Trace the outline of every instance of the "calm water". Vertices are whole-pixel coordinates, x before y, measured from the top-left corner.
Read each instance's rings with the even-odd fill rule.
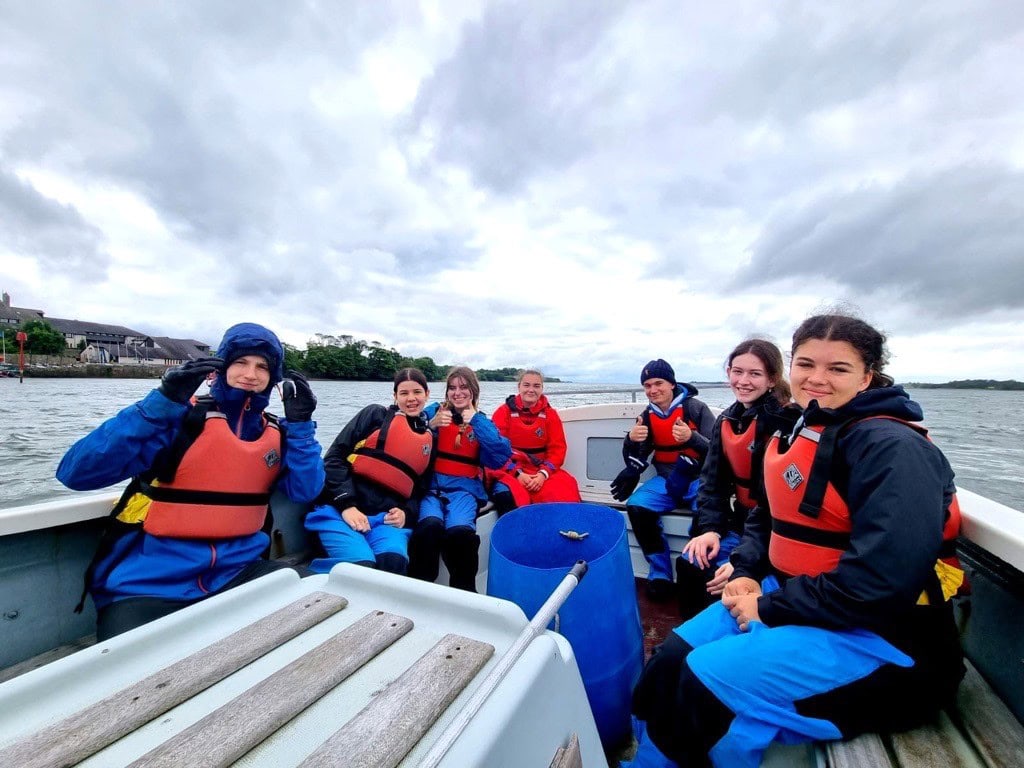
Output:
[[[54,471],[63,453],[74,441],[120,409],[142,398],[154,385],[154,380],[28,379],[20,385],[17,380],[0,378],[0,508],[50,499],[73,494],[54,479]],[[1024,426],[1006,416],[1024,410],[1024,392],[1005,392],[945,390],[922,390],[910,393],[923,405],[932,437],[948,457],[957,474],[958,485],[1020,510],[1024,510]],[[316,415],[321,446],[327,447],[341,428],[361,407],[372,402],[391,402],[391,383],[313,382],[320,403]],[[555,407],[629,400],[630,386],[602,385],[549,384],[546,392]],[[514,390],[514,384],[483,382],[480,406],[490,413]],[[731,392],[725,387],[701,388],[700,398],[712,406],[723,407],[732,402]],[[619,389],[617,394],[560,395],[563,390],[602,390]],[[273,402],[270,410],[281,414],[280,404]]]

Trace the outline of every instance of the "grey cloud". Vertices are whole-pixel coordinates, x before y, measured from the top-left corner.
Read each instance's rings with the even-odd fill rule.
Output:
[[[0,47],[10,52],[9,78],[14,76],[37,106],[4,135],[2,148],[12,161],[56,160],[72,173],[85,173],[135,190],[183,237],[200,241],[261,240],[273,229],[281,200],[296,196],[290,186],[310,186],[331,176],[348,159],[346,139],[330,135],[330,127],[308,109],[308,91],[319,78],[356,66],[363,48],[393,30],[407,11],[389,2],[356,5],[342,13],[312,14],[301,5],[207,3],[140,8],[135,4],[103,4],[90,13],[66,14],[61,6],[45,3],[5,7],[0,13]]]
[[[858,4],[840,23],[817,3],[789,2],[772,33],[734,72],[727,72],[706,107],[710,114],[724,112],[745,119],[768,116],[783,120],[798,118],[819,109],[857,99],[901,79],[924,80],[954,71],[984,46],[1009,40],[1024,27],[1024,17],[1018,4],[994,0],[965,3],[949,0],[912,5],[870,2]]]
[[[602,39],[624,7],[617,2],[602,2],[539,4],[498,3],[488,8],[479,23],[466,23],[460,47],[421,87],[411,118],[411,129],[434,135],[436,161],[467,166],[478,184],[499,192],[516,192],[535,174],[566,168],[590,150],[587,124],[622,97],[623,83],[617,80],[612,68],[598,66]]]
[[[850,192],[824,195],[794,214],[768,224],[762,238],[754,244],[751,264],[737,276],[736,285],[753,290],[779,279],[808,282],[817,276],[839,282],[856,297],[891,292],[933,317],[947,320],[982,315],[996,309],[1024,307],[1024,257],[1024,172],[992,167],[961,167],[925,176],[913,176],[890,188],[866,187]]]
[[[0,168],[0,248],[37,259],[47,270],[63,274],[73,274],[79,279],[100,279],[105,276],[111,258],[103,249],[103,235],[98,229],[86,222],[76,209],[46,197],[11,173]]]

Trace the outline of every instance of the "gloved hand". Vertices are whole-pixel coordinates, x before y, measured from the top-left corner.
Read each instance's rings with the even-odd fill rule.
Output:
[[[165,370],[158,388],[161,393],[170,400],[183,404],[187,404],[194,393],[211,372],[221,373],[224,368],[224,361],[217,357],[203,357]]]
[[[635,457],[628,457],[626,466],[611,483],[610,487],[613,498],[621,502],[626,501],[638,485],[640,476],[646,467],[647,463]]]
[[[666,478],[666,491],[676,504],[680,507],[687,506],[695,497],[696,489],[691,490],[693,483],[699,476],[701,469],[701,464],[689,456],[680,455],[677,459],[672,471]]]
[[[310,421],[317,404],[317,400],[311,389],[307,379],[299,372],[290,369],[288,376],[282,383],[282,400],[286,419],[290,422],[306,422]]]

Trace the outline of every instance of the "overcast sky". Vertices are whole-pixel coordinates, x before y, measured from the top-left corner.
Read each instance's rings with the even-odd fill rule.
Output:
[[[152,334],[217,341],[228,324],[260,321],[300,348],[317,332],[351,335],[445,362],[487,367],[532,365],[568,380],[632,383],[648,358],[665,357],[681,379],[720,379],[727,351],[749,334],[768,335],[787,347],[792,330],[806,314],[844,301],[888,333],[897,380],[936,381],[966,377],[1024,378],[1024,4],[1010,0],[947,2],[551,2],[70,2],[0,0],[0,285],[18,306],[43,309],[47,315],[125,325]]]

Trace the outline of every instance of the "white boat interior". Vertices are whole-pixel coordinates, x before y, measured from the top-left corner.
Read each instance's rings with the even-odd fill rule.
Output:
[[[299,659],[332,636],[381,611],[411,621],[413,628],[381,650],[342,684],[323,693],[300,714],[283,720],[234,760],[240,765],[299,765],[312,756],[349,722],[368,723],[366,710],[448,634],[492,648],[463,686],[397,762],[370,762],[366,765],[416,765],[528,621],[513,603],[344,565],[327,575],[300,579],[291,571],[276,573],[99,645],[90,644],[96,618],[88,601],[84,613],[72,613],[82,589],[82,575],[117,493],[108,491],[0,511],[0,575],[4,587],[0,603],[0,757],[23,739],[108,697],[297,601],[320,595],[346,598],[347,605],[151,719],[81,762],[85,766],[159,765],[160,755],[137,762],[228,702]],[[920,743],[878,742],[873,753],[858,740],[846,749],[830,747],[772,749],[765,765],[1024,765],[1024,541],[1024,514],[960,488],[964,519],[961,554],[970,574],[973,593],[958,606],[965,650],[973,666],[961,710],[935,729],[959,762],[943,763],[930,751],[917,764],[908,756]],[[447,766],[549,766],[556,755],[576,734],[583,766],[607,766],[583,692],[571,647],[561,636],[548,631],[535,640],[440,764]],[[622,467],[621,440],[644,405],[624,402],[560,409],[570,447],[566,467],[578,480],[584,501],[622,508],[609,494],[609,483]],[[296,562],[308,555],[308,542],[301,523],[302,510],[275,497],[271,556]],[[479,518],[482,545],[478,584],[482,592],[487,578],[489,533],[497,518],[492,511]],[[680,515],[666,518],[666,529],[676,550],[684,544],[690,518]],[[636,546],[630,546],[635,573],[646,574],[646,565]],[[402,725],[389,723],[385,733],[365,740],[386,743]]]

